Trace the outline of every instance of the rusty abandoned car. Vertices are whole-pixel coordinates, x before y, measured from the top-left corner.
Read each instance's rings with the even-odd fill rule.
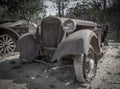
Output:
[[[34,33],[35,29],[34,31],[35,27],[36,26],[32,23],[29,23],[25,20],[20,20],[18,21],[0,21],[0,55],[7,54],[12,52],[15,51],[16,47],[16,43],[19,37],[23,34],[30,32]],[[31,29],[32,27],[32,31]]]
[[[71,58],[73,61],[73,63],[76,76],[78,81],[83,83],[90,82],[94,78],[96,74],[97,64],[97,59],[101,54],[100,48],[101,46],[101,38],[103,37],[101,34],[103,30],[100,28],[98,28],[97,24],[93,22],[89,21],[79,20],[75,19],[63,18],[51,16],[44,18],[41,23],[41,28],[39,32],[37,28],[37,31],[35,35],[28,33],[21,36],[17,43],[17,48],[20,53],[20,57],[19,58],[22,63],[23,59],[24,59],[27,61],[33,61],[38,55],[42,56],[46,56],[49,57],[50,62],[55,63],[55,62],[60,63],[61,63],[62,59],[70,60]]]

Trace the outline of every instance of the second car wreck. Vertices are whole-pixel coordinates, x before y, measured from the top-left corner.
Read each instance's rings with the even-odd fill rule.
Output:
[[[29,23],[25,20],[20,20],[16,21],[0,21],[0,55],[8,54],[15,51],[16,49],[16,43],[18,39],[21,35],[29,32],[34,34],[36,31],[36,25],[32,23]]]
[[[97,66],[97,61],[98,61],[97,57],[101,55],[100,46],[101,48],[101,33],[102,29],[98,28],[96,23],[89,21],[79,20],[75,19],[63,18],[50,16],[43,19],[41,23],[41,27],[40,32],[38,28],[37,30],[38,30],[35,35],[31,34],[26,34],[21,37],[20,38],[17,43],[17,48],[20,53],[20,60],[22,63],[23,59],[24,59],[29,62],[34,60],[38,55],[42,56],[46,56],[49,57],[50,62],[55,63],[55,62],[60,63],[61,63],[62,59],[71,60],[73,60],[74,67],[76,76],[78,81],[85,83],[86,82],[91,82],[91,80],[95,77]]]

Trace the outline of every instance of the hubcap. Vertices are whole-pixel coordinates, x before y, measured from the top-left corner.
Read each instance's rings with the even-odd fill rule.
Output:
[[[0,35],[0,54],[5,54],[15,51],[15,49],[16,45],[14,40],[13,40],[11,36],[7,35]]]
[[[85,64],[86,66],[85,70],[86,80],[91,80],[95,75],[95,64],[94,59],[90,58],[87,57],[86,60],[86,64]]]

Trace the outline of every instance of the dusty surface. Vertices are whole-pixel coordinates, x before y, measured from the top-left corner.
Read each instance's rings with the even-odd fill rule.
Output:
[[[103,55],[103,56],[99,62],[98,67],[97,74],[95,78],[92,82],[91,84],[83,85],[77,82],[76,79],[74,72],[74,70],[73,65],[60,68],[53,68],[50,66],[40,63],[39,63],[23,64],[22,67],[18,68],[13,67],[16,65],[18,58],[19,55],[14,55],[6,57],[1,57],[0,60],[0,89],[120,89],[120,44],[109,44],[111,45],[103,48],[105,55]]]
[[[91,89],[120,89],[120,44],[115,44],[111,46],[110,47],[106,53],[102,58],[100,61],[98,68],[97,75],[95,79],[94,80],[91,85]]]

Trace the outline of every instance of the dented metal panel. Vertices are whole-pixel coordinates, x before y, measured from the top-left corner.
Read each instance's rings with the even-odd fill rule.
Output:
[[[80,55],[81,53],[88,54],[89,49],[92,48],[98,55],[100,52],[100,39],[97,37],[101,37],[97,35],[96,35],[95,31],[97,30],[97,24],[93,22],[89,21],[73,19],[71,20],[74,20],[77,26],[76,27],[75,31],[70,33],[66,33],[63,29],[62,24],[67,20],[71,18],[64,18],[49,16],[42,20],[41,25],[41,30],[39,42],[40,42],[39,48],[40,51],[40,55],[45,55],[50,57],[51,58],[52,56],[52,61],[61,59],[63,56],[68,55]],[[99,32],[97,33],[100,35]],[[35,41],[33,40],[32,40],[33,42]],[[35,44],[37,44],[36,42]]]
[[[97,42],[96,40],[97,43],[93,42],[96,44],[92,45],[94,44],[91,45],[91,42],[90,42],[93,36],[94,37],[97,39],[97,38],[96,34],[92,31],[87,29],[83,29],[83,30],[78,31],[74,33],[73,33],[70,35],[60,44],[59,45],[56,51],[53,56],[52,61],[61,59],[63,56],[68,55],[80,55],[81,53],[88,54],[88,52],[91,47],[91,46],[98,45],[98,40]],[[97,48],[97,51],[95,50],[97,52],[100,52],[99,47],[100,46],[95,47]]]
[[[29,61],[31,61],[36,58],[39,54],[39,48],[38,43],[36,39],[32,34],[28,33],[27,33],[23,35],[22,35],[17,42],[17,50],[20,52],[20,56],[21,60],[25,59]]]

